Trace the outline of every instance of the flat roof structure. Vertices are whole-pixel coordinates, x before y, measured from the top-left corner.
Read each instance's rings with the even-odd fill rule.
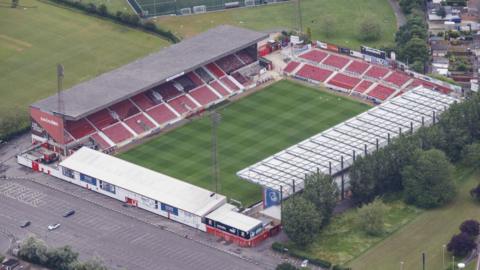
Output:
[[[262,221],[240,213],[234,211],[236,207],[233,205],[227,203],[209,214],[205,217],[207,218],[231,227],[247,232],[262,224]]]
[[[291,195],[295,184],[295,191],[303,189],[304,176],[319,170],[321,173],[335,175],[343,171],[352,165],[355,157],[362,156],[386,145],[389,139],[397,137],[402,133],[414,131],[424,125],[430,125],[433,121],[433,114],[437,117],[458,99],[420,86],[367,111],[267,158],[236,173],[240,178],[276,190],[282,189],[284,198]]]
[[[226,197],[220,194],[216,194],[212,196],[212,192],[174,178],[145,168],[109,155],[86,147],[83,147],[59,164],[61,166],[67,168],[109,183],[126,190],[172,206],[182,210],[202,217],[226,202]]]
[[[32,104],[31,106],[47,112],[64,115],[68,120],[75,120],[109,106],[171,80],[199,67],[217,60],[234,52],[248,47],[268,37],[266,34],[242,28],[227,25],[223,25],[212,29],[140,59],[87,81],[78,84],[62,92],[62,98],[64,106],[63,112],[58,112],[58,96],[54,95]]]

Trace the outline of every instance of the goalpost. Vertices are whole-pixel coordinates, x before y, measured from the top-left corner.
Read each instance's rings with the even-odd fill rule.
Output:
[[[205,5],[201,5],[199,6],[194,6],[193,9],[193,13],[198,14],[202,13],[206,13],[207,9]]]
[[[255,0],[245,0],[245,7],[251,7],[255,6]]]

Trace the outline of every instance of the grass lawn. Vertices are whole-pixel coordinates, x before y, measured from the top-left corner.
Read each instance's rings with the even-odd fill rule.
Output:
[[[33,0],[22,0],[20,5],[30,7],[25,9],[0,8],[0,92],[3,96],[0,100],[0,117],[19,113],[26,118],[28,105],[40,99],[55,93],[57,88],[56,75],[56,63],[63,63],[65,70],[64,89],[120,66],[168,45],[166,41],[155,36],[64,8]],[[10,1],[0,0],[3,4]]]
[[[374,237],[370,236],[364,233],[360,228],[355,225],[357,213],[355,209],[350,210],[334,218],[330,224],[317,236],[313,244],[308,247],[304,252],[300,250],[291,244],[288,245],[290,249],[297,249],[299,252],[309,256],[327,260],[335,264],[342,264],[351,260],[372,246],[381,241],[415,218],[421,211],[417,208],[404,204],[401,200],[396,200],[391,202],[387,202],[387,213],[385,217],[385,232],[382,236]],[[353,268],[356,269],[370,269],[372,268]]]
[[[302,13],[304,29],[311,27],[313,38],[326,41],[356,49],[362,44],[373,46],[393,45],[396,28],[395,16],[388,2],[383,0],[302,0]],[[221,24],[230,24],[260,30],[292,29],[294,9],[292,2],[288,2],[262,7],[234,9],[226,11],[187,16],[164,16],[156,19],[159,26],[172,30],[177,36],[187,37]],[[362,42],[359,38],[358,30],[360,23],[367,19],[372,20],[381,25],[381,39],[375,42]],[[329,37],[325,36],[323,19],[326,15],[332,17],[334,24],[327,26],[334,29],[334,34]]]
[[[366,110],[369,106],[355,101],[311,88],[289,81],[281,81],[241,100],[219,109],[222,117],[218,132],[220,177],[221,181],[221,193],[231,198],[242,201],[247,206],[262,199],[260,187],[237,178],[236,172],[264,158]],[[211,125],[208,117],[203,117],[143,144],[119,156],[124,159],[208,189],[213,190],[214,185],[211,176]]]
[[[459,193],[456,199],[452,203],[445,207],[429,211],[425,211],[412,221],[397,232],[356,259],[348,264],[355,270],[367,269],[374,270],[394,270],[398,269],[401,261],[405,262],[404,269],[421,269],[421,253],[425,251],[427,259],[427,269],[442,269],[442,245],[447,244],[452,235],[459,232],[459,226],[465,219],[479,219],[480,211],[480,204],[474,202],[469,195],[469,190],[478,184],[480,180],[480,172],[473,173],[468,170],[458,170],[457,175],[459,189]],[[452,264],[450,260],[451,256],[447,254],[447,263]]]

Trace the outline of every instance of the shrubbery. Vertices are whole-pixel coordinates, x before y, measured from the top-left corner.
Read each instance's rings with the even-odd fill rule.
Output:
[[[464,257],[476,247],[476,244],[473,238],[469,235],[465,233],[461,233],[453,236],[447,246],[447,250],[452,253],[455,257]]]
[[[366,204],[358,209],[358,218],[357,222],[361,229],[370,235],[376,236],[381,235],[384,231],[384,216],[386,211],[386,207],[384,203],[379,199],[375,199],[372,203]]]
[[[36,237],[30,236],[24,240],[20,246],[18,254],[19,258],[32,263],[47,267],[53,270],[107,270],[100,259],[96,258],[83,262],[78,261],[79,254],[73,251],[70,246],[65,246],[57,248],[48,248],[44,242]]]
[[[472,237],[476,237],[479,235],[480,231],[480,225],[478,221],[474,220],[467,220],[463,222],[460,227],[460,231],[463,233],[465,233]]]

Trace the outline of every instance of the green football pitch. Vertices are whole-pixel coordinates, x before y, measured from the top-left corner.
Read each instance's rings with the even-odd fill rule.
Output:
[[[221,115],[222,119],[218,129],[218,143],[221,193],[229,197],[241,201],[246,207],[262,199],[260,187],[238,178],[236,172],[262,159],[368,109],[368,105],[289,81],[284,80],[231,104],[222,107],[217,110]],[[210,118],[205,116],[147,142],[120,155],[124,159],[205,188],[214,191],[214,185],[212,180],[211,155],[211,127]]]

